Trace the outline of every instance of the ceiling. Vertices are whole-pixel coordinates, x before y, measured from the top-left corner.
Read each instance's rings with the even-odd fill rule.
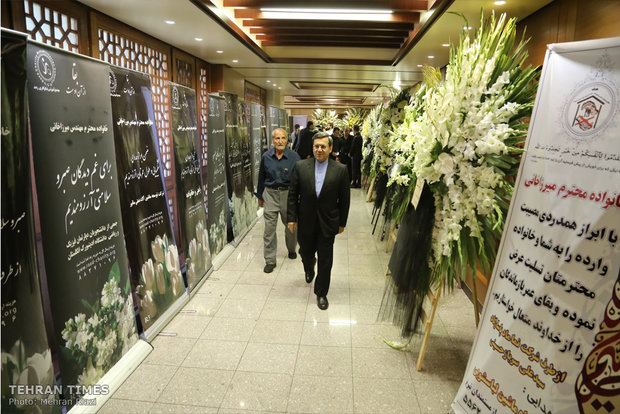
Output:
[[[456,41],[467,24],[475,30],[479,22],[481,9],[487,14],[492,10],[521,20],[553,0],[508,0],[501,6],[492,0],[171,0],[78,0],[87,5],[213,64],[225,64],[241,74],[247,80],[271,92],[287,108],[344,108],[352,106],[373,106],[389,95],[388,90],[379,86],[409,87],[422,80],[422,65],[441,67],[448,63],[449,49],[446,44]],[[298,9],[332,9],[323,17],[311,17],[307,11],[293,15],[285,14],[279,8]]]

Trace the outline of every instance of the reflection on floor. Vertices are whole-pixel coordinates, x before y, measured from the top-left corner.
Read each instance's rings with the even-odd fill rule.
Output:
[[[398,329],[389,324],[375,322],[384,287],[384,275],[389,256],[385,251],[385,244],[371,234],[370,217],[372,205],[366,202],[362,190],[352,190],[352,204],[346,232],[336,237],[331,288],[328,297],[330,305],[327,311],[318,310],[311,285],[306,284],[300,259],[288,260],[283,238],[284,227],[279,223],[278,264],[272,274],[263,273],[264,262],[262,251],[263,221],[259,221],[219,270],[215,271],[185,307],[163,331],[176,336],[160,335],[151,342],[155,349],[112,397],[100,412],[107,413],[286,413],[447,413],[462,378],[475,333],[474,315],[471,303],[461,291],[442,296],[421,372],[415,370],[421,336],[417,334],[407,351],[392,350],[381,339],[399,340]]]

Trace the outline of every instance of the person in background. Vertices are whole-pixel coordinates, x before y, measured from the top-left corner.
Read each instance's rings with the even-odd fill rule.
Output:
[[[328,123],[325,132],[327,132],[330,136],[333,135],[333,129],[334,131],[333,123]]]
[[[276,233],[278,213],[285,227],[285,240],[290,260],[297,257],[296,251],[297,237],[296,231],[289,229],[287,225],[287,202],[290,182],[295,165],[300,159],[298,154],[287,148],[287,137],[285,129],[279,128],[272,132],[273,147],[262,155],[259,169],[257,194],[259,206],[264,208],[264,219],[265,223],[264,236],[264,258],[266,263],[264,269],[264,273],[271,273],[276,265],[277,239]]]
[[[350,127],[345,127],[343,136],[342,145],[339,154],[340,162],[346,165],[349,176],[349,180],[352,176],[351,160],[349,156],[349,153],[351,149],[351,145],[353,138],[350,133]]]
[[[331,155],[330,153],[330,158],[339,161],[339,154],[341,150],[343,143],[343,138],[340,133],[341,133],[340,128],[336,127],[333,130],[332,138],[333,140],[333,147]]]
[[[300,132],[300,125],[295,123],[294,130],[291,134],[290,139],[291,144],[290,148],[293,149],[295,149],[297,145],[297,142],[299,138]]]
[[[291,232],[298,230],[300,250],[306,282],[311,283],[315,275],[314,266],[316,262],[315,253],[318,257],[317,275],[314,288],[319,309],[324,310],[329,306],[327,296],[329,289],[333,259],[333,247],[335,236],[343,232],[347,223],[350,201],[350,192],[348,174],[345,166],[328,158],[333,148],[333,139],[325,132],[318,132],[313,137],[313,149],[314,159],[299,160],[294,169],[288,196],[288,227]]]
[[[308,121],[307,127],[300,131],[300,136],[297,145],[296,151],[301,159],[312,158],[312,137],[314,134],[314,125],[313,121]]]
[[[351,188],[361,188],[361,172],[362,152],[362,148],[363,140],[360,133],[360,128],[357,124],[353,126],[354,135],[349,153],[351,159],[352,171],[351,184]]]

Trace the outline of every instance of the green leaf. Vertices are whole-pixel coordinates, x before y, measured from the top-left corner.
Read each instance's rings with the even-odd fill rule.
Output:
[[[120,270],[119,266],[118,261],[115,261],[110,270],[108,280],[115,279],[117,283],[120,287],[121,284],[120,279]]]

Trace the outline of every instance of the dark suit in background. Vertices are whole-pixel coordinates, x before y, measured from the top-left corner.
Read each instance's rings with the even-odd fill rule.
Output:
[[[302,160],[313,156],[312,142],[312,138],[315,132],[312,126],[310,126],[301,130],[297,147],[297,152]]]
[[[350,153],[351,161],[352,183],[352,187],[357,188],[361,188],[361,173],[362,151],[363,139],[358,131],[354,136],[351,145]]]
[[[328,164],[320,194],[316,196],[315,181],[315,159],[301,160],[295,165],[288,197],[288,223],[298,222],[298,241],[305,272],[314,272],[315,253],[318,253],[318,264],[314,292],[318,296],[326,296],[329,289],[333,259],[333,244],[340,227],[346,227],[350,202],[350,193],[347,167],[331,159],[327,159]]]

